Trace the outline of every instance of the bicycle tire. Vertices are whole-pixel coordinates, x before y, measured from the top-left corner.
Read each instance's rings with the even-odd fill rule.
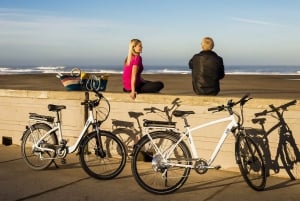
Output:
[[[124,168],[126,164],[126,159],[127,155],[125,147],[121,140],[114,135],[110,132],[106,131],[101,131],[100,129],[100,133],[102,144],[103,149],[105,153],[105,157],[101,157],[97,151],[98,150],[97,143],[97,135],[96,131],[90,133],[86,135],[86,136],[82,141],[80,145],[79,156],[80,162],[82,167],[87,174],[94,178],[104,180],[112,179],[120,174]]]
[[[168,166],[165,164],[161,163],[162,159],[159,154],[157,154],[150,140],[147,135],[142,137],[139,142],[135,146],[131,162],[133,175],[138,184],[145,190],[151,193],[158,194],[168,194],[173,192],[180,188],[187,181],[191,168],[185,167]],[[168,148],[173,145],[178,141],[178,135],[165,131],[155,131],[150,134],[153,141],[159,148],[162,153]],[[191,154],[187,146],[184,142],[180,142],[177,147],[174,151],[170,156],[170,161],[172,160],[173,163],[189,164],[191,163],[187,160],[191,158]],[[164,171],[166,176],[161,173]]]
[[[21,148],[21,153],[22,157],[27,165],[32,169],[37,170],[41,170],[45,169],[50,166],[50,165],[53,161],[55,156],[55,152],[53,152],[33,150],[33,145],[37,143],[35,142],[40,139],[44,134],[48,132],[52,128],[48,125],[43,123],[38,123],[33,125],[25,131],[22,137]],[[53,132],[48,137],[44,139],[42,144],[40,145],[43,146],[52,147],[58,144],[57,135]],[[43,157],[44,159],[40,158]]]
[[[264,159],[263,160],[262,154],[260,150],[253,140],[248,136],[242,134],[238,136],[236,144],[236,159],[241,173],[246,183],[253,189],[257,191],[261,191],[264,190],[266,183],[266,175]]]
[[[295,180],[300,178],[300,154],[296,144],[294,140],[291,143],[290,140],[286,140],[285,142],[281,144],[281,148],[279,153],[282,163],[283,166],[289,176],[291,180]]]

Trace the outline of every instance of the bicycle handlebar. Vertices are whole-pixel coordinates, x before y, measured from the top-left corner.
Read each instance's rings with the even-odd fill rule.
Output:
[[[242,106],[248,101],[252,99],[252,98],[249,97],[249,94],[245,94],[239,101],[235,102],[234,102],[231,100],[229,100],[226,106],[224,105],[222,105],[215,107],[208,108],[208,111],[212,111],[217,112],[222,111],[228,109],[226,110],[231,110],[235,105],[240,104]]]
[[[264,116],[269,113],[275,112],[281,110],[279,109],[286,110],[287,110],[288,107],[296,104],[297,102],[297,100],[292,100],[294,101],[291,101],[280,106],[276,107],[272,104],[268,106],[272,109],[268,111],[269,110],[265,110],[261,112],[260,112],[253,114],[256,116],[254,117]]]
[[[97,98],[98,99],[92,100],[86,100],[82,102],[81,101],[81,105],[86,105],[94,107],[98,106],[101,99],[104,98],[103,94],[98,91],[94,90],[93,91],[95,94]]]

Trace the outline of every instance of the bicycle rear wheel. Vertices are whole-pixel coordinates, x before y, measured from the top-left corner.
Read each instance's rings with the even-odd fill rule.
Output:
[[[51,130],[51,127],[46,124],[40,123],[33,125],[25,131],[22,137],[21,148],[21,154],[26,164],[31,168],[35,170],[39,170],[46,169],[53,161],[54,155],[55,157],[55,152],[43,151],[38,150],[33,147],[37,145],[37,141],[50,130]],[[53,147],[53,145],[57,145],[58,143],[57,137],[55,133],[52,133],[46,137],[38,146],[45,147]]]
[[[103,156],[99,153],[99,149],[97,135],[96,131],[88,134],[83,140],[80,146],[79,157],[81,165],[85,172],[89,175],[97,179],[111,179],[115,177],[121,173],[124,168],[126,164],[126,157],[127,155],[124,144],[116,136],[109,132],[99,130],[100,134],[102,143],[102,147],[104,151],[105,155]]]
[[[185,167],[183,166],[191,163],[187,160],[191,158],[190,152],[184,142],[180,142],[167,159],[167,161],[162,157],[169,153],[168,152],[171,147],[178,141],[178,137],[168,132],[160,131],[150,133],[152,141],[147,137],[149,136],[144,136],[135,146],[132,158],[132,172],[135,179],[140,186],[147,191],[156,194],[164,194],[171,193],[178,189],[185,183],[188,178],[190,171],[190,167]],[[160,153],[158,153],[154,146],[154,143],[160,151]],[[183,165],[180,167],[175,165]]]
[[[260,191],[264,189],[266,184],[266,177],[265,166],[263,158],[261,152],[258,147],[251,138],[245,135],[241,134],[238,138],[236,144],[236,159],[239,166],[240,171],[244,179],[249,186],[253,189],[257,191]]]

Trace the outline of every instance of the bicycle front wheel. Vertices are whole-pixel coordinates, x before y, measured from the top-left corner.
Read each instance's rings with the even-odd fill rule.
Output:
[[[40,123],[33,125],[25,131],[22,137],[21,148],[21,153],[22,157],[27,165],[31,168],[35,170],[39,170],[46,169],[53,161],[54,156],[55,158],[55,150],[52,151],[54,152],[46,151],[42,151],[37,148],[34,147],[36,146],[40,146],[41,148],[46,147],[52,147],[58,144],[58,142],[56,134],[54,133],[49,134],[48,136],[41,141],[39,145],[37,145],[37,141],[43,136],[50,130],[51,130],[51,127],[46,124]]]
[[[87,135],[83,140],[80,147],[79,156],[80,162],[82,167],[87,174],[97,179],[111,179],[115,177],[121,173],[124,168],[126,164],[126,157],[127,155],[124,144],[116,136],[109,132],[105,131],[99,131],[101,139],[102,145],[99,144],[97,137],[97,133],[93,132]],[[102,146],[102,150],[104,151],[104,155],[101,155],[99,146]]]
[[[192,157],[188,148],[184,142],[180,142],[174,150],[174,145],[178,140],[178,135],[171,134],[170,132],[157,131],[150,134],[152,139],[151,141],[148,136],[144,136],[135,146],[132,158],[132,172],[135,179],[140,186],[147,191],[156,194],[165,194],[173,192],[181,187],[186,181],[190,172],[190,167],[186,167],[191,163],[187,160]],[[170,157],[165,158],[167,154]]]
[[[283,142],[279,148],[279,152],[282,163],[283,166],[292,181],[293,180],[300,179],[300,153],[294,138],[290,135],[286,137],[288,139],[287,140]]]
[[[257,191],[260,191],[264,189],[266,184],[266,177],[265,166],[263,158],[261,152],[258,147],[250,137],[243,135],[239,135],[239,136],[236,143],[236,159],[239,166],[240,171],[246,183],[253,189]]]

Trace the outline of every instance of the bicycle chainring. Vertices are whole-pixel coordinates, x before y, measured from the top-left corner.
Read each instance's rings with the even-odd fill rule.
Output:
[[[208,170],[208,165],[207,161],[203,159],[200,159],[196,161],[195,166],[195,171],[199,174],[205,174]]]
[[[62,150],[62,148],[58,148],[56,151],[57,156],[60,158],[65,158],[68,153],[67,148],[63,148]]]

